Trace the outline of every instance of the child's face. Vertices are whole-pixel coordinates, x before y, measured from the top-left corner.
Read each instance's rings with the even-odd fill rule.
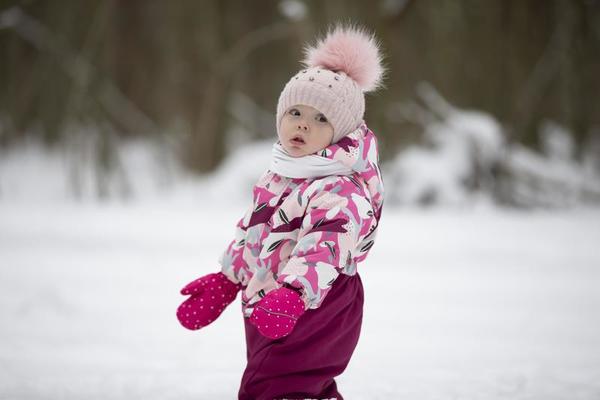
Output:
[[[286,151],[293,157],[300,157],[306,155],[312,154],[330,145],[332,140],[334,131],[333,127],[322,113],[316,109],[306,105],[298,104],[288,108],[282,118],[279,133],[279,140]],[[302,141],[295,140],[300,137]]]

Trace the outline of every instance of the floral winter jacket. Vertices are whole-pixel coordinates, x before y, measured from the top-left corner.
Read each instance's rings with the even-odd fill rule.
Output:
[[[233,282],[242,284],[242,310],[246,318],[250,315],[256,302],[273,289],[289,285],[300,290],[307,309],[315,309],[319,307],[339,274],[356,275],[357,264],[365,259],[374,242],[382,210],[384,191],[380,169],[376,137],[363,121],[361,126],[337,142],[318,152],[322,156],[338,160],[351,167],[354,173],[348,176],[336,175],[313,178],[290,178],[281,176],[267,169],[258,180],[253,189],[253,204],[237,224],[235,237],[220,258],[221,271]]]

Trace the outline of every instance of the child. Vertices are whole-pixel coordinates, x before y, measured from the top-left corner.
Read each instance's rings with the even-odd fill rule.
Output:
[[[271,163],[253,188],[253,204],[237,224],[236,235],[220,259],[221,271],[204,276],[190,283],[181,290],[182,295],[192,295],[178,307],[177,316],[183,326],[194,331],[212,323],[234,299],[240,289],[247,348],[247,362],[238,396],[240,400],[252,399],[313,398],[342,399],[333,379],[344,371],[358,342],[362,321],[363,289],[356,265],[365,259],[374,242],[383,206],[383,183],[378,164],[377,140],[363,120],[365,102],[363,93],[375,90],[380,84],[383,71],[379,49],[372,35],[359,28],[338,26],[314,47],[308,47],[303,63],[306,67],[290,79],[279,97],[276,119],[278,140],[273,146]]]

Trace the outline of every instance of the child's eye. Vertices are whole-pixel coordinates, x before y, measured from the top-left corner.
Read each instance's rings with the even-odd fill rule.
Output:
[[[328,122],[327,118],[322,114],[320,114],[317,118],[319,122],[325,123]]]
[[[288,112],[292,115],[296,116],[300,115],[300,113],[297,109],[293,108],[295,109],[292,109]]]

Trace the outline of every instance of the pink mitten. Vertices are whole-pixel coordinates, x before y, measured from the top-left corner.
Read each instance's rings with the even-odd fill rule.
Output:
[[[282,287],[271,291],[264,296],[256,305],[250,317],[249,322],[256,327],[262,335],[271,339],[277,339],[289,335],[292,331],[297,321],[305,311],[305,305],[300,294],[296,291],[286,287]]]
[[[183,295],[192,295],[180,305],[177,310],[177,318],[184,327],[191,330],[196,330],[208,325],[220,316],[222,312],[235,298],[242,285],[233,283],[221,272],[209,274],[199,278],[187,284],[180,292]]]

